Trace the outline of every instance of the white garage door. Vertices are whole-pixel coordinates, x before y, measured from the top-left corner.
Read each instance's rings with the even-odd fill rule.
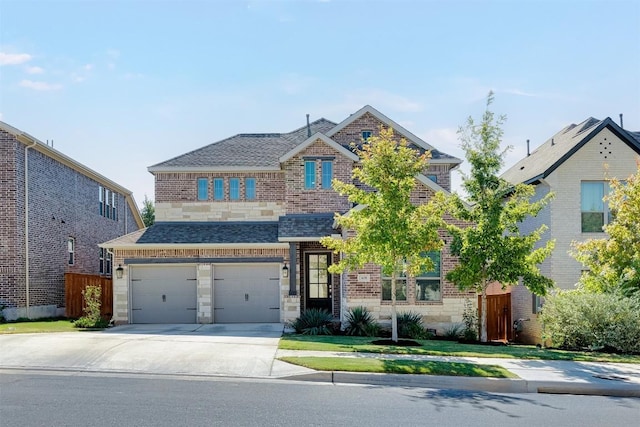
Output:
[[[239,264],[235,265],[214,265],[214,323],[275,323],[280,322],[280,301],[279,278],[280,264]]]
[[[132,318],[130,323],[196,323],[197,307],[197,283],[195,266],[173,265],[153,265],[149,266],[131,266],[130,273]]]

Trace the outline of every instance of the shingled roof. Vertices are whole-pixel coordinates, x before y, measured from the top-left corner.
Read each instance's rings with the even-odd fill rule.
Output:
[[[263,133],[239,134],[203,147],[149,167],[149,172],[178,168],[222,168],[231,166],[235,168],[261,168],[269,170],[280,170],[279,158],[305,140],[308,135],[307,125],[288,133]],[[318,132],[325,133],[337,124],[322,118],[310,123],[311,134]]]
[[[301,239],[316,239],[322,237],[329,236],[336,233],[333,227],[334,219],[334,213],[316,213],[314,214],[289,214],[279,218],[278,236],[280,241],[293,241]]]
[[[278,222],[271,222],[159,222],[148,228],[139,238],[136,243],[141,244],[227,244],[250,243],[278,243]]]
[[[591,117],[578,124],[572,124],[566,127],[518,162],[502,174],[502,178],[513,184],[525,183],[532,184],[546,177],[603,129],[608,128],[640,155],[640,140],[635,136],[636,132],[628,132],[621,128],[609,118],[600,120]]]

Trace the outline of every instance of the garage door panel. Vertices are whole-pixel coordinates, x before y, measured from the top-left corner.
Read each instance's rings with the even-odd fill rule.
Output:
[[[279,274],[280,268],[278,264],[244,265],[222,265],[214,266],[214,322],[219,323],[237,323],[270,322],[274,323],[280,321],[280,303]]]
[[[196,323],[197,311],[197,290],[196,271],[194,266],[137,266],[131,268],[132,308],[132,323]]]

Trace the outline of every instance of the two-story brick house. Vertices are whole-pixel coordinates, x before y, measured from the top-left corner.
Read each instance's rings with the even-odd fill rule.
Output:
[[[20,317],[35,318],[65,315],[64,272],[111,275],[111,253],[97,246],[100,242],[127,234],[144,226],[131,192],[125,188],[70,158],[52,147],[5,123],[0,121],[0,238],[0,305],[6,318],[12,320]]]
[[[640,153],[640,133],[626,131],[609,118],[602,120],[589,118],[581,123],[567,126],[514,165],[501,176],[512,184],[523,183],[535,185],[535,200],[551,192],[555,194],[554,198],[537,217],[526,219],[521,226],[522,231],[529,233],[543,224],[548,227],[542,238],[542,245],[551,239],[555,240],[555,247],[551,255],[540,267],[544,275],[553,279],[559,289],[573,289],[582,274],[583,266],[570,255],[571,242],[604,237],[603,226],[612,219],[603,197],[608,193],[608,178],[624,179],[637,171],[637,160]],[[543,301],[521,285],[506,291],[511,293],[513,319],[524,319],[521,339],[526,342],[539,343],[542,337],[541,325],[537,320],[538,311]]]
[[[341,319],[350,307],[365,305],[380,319],[388,318],[390,299],[389,285],[376,266],[340,275],[329,274],[326,268],[339,257],[319,244],[320,237],[342,234],[343,230],[334,229],[334,214],[347,212],[354,207],[331,188],[331,180],[351,181],[351,172],[360,162],[351,145],[378,133],[382,127],[392,127],[397,136],[407,139],[417,150],[431,150],[432,156],[428,170],[418,177],[413,199],[417,204],[426,200],[436,191],[450,191],[450,174],[462,161],[439,151],[370,106],[365,106],[340,123],[320,119],[287,133],[240,134],[149,167],[155,178],[156,223],[147,229],[100,245],[113,250],[116,264],[122,268],[122,279],[114,279],[114,320],[120,323],[182,323],[285,322],[293,319],[309,307],[325,308]],[[446,248],[441,253],[431,254],[437,262],[437,270],[416,279],[405,279],[399,287],[399,310],[421,312],[432,327],[460,321],[465,296],[442,278],[455,261]]]

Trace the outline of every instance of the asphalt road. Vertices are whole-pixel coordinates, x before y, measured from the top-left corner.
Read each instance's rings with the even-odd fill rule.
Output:
[[[640,416],[640,398],[529,394],[505,394],[414,388],[327,384],[276,380],[235,379],[201,377],[99,374],[88,373],[0,370],[0,423],[1,427],[24,426],[256,426],[375,426],[379,425],[500,426],[627,426],[636,425]]]

